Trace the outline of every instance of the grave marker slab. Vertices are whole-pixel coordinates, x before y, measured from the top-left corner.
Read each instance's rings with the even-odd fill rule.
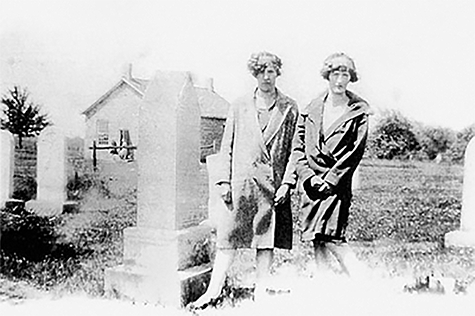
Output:
[[[5,206],[5,203],[10,199],[13,192],[13,177],[14,149],[14,142],[13,135],[9,132],[5,130],[0,130],[0,207]]]
[[[208,198],[200,193],[200,110],[197,97],[189,74],[184,72],[158,72],[148,87],[139,111],[139,132],[136,158],[138,166],[137,203],[137,226],[124,230],[124,264],[115,268],[106,270],[106,292],[124,298],[173,306],[183,306],[199,297],[204,291],[210,275],[209,250],[209,227],[197,225],[206,211],[198,206]]]
[[[78,161],[83,158],[84,142],[81,138],[67,138],[61,129],[54,127],[49,127],[42,131],[38,138],[37,177],[37,199],[26,202],[26,208],[31,209],[41,215],[53,215],[60,214],[65,210],[70,211],[75,208],[77,203],[67,200],[67,180],[74,176],[74,172],[77,168]]]
[[[448,233],[445,237],[445,246],[466,247],[471,247],[475,248],[475,137],[469,141],[465,152],[463,186],[462,203],[461,220],[460,230]]]

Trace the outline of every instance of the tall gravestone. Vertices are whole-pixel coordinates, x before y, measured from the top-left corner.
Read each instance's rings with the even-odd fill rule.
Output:
[[[461,223],[460,230],[448,233],[445,237],[445,246],[471,247],[475,247],[475,137],[469,141],[465,152],[463,186],[462,200]]]
[[[200,203],[208,198],[199,193],[200,179],[200,109],[192,81],[188,73],[180,72],[158,72],[147,88],[139,112],[139,128],[137,156],[138,167],[137,218],[137,226],[124,230],[124,264],[106,271],[106,292],[122,298],[174,306],[182,306],[200,296],[205,289],[210,276],[209,251],[209,228],[198,224],[203,217],[203,209],[199,207]]]
[[[14,141],[13,137],[11,133],[5,130],[0,130],[0,207],[4,206],[8,199],[10,199],[13,192],[13,162],[14,156]]]
[[[38,150],[37,157],[37,199],[26,202],[26,208],[31,209],[41,215],[53,215],[60,214],[66,210],[74,209],[77,204],[68,200],[67,191],[67,183],[70,178],[74,176],[75,164],[78,159],[83,156],[83,140],[79,138],[70,138],[66,137],[63,131],[56,127],[48,127],[39,135],[37,146]]]

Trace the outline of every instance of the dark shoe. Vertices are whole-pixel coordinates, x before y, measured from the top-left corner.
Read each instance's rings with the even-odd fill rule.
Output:
[[[187,305],[187,309],[192,310],[190,311],[197,310],[203,310],[209,307],[215,307],[223,301],[223,298],[220,296],[216,298],[213,298],[203,303],[197,305],[196,302],[191,303]]]

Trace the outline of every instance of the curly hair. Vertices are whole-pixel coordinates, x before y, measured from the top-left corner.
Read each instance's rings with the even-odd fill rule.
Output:
[[[280,76],[281,73],[282,63],[281,59],[277,55],[264,51],[257,53],[253,53],[248,61],[247,65],[249,70],[254,77],[257,77],[258,74],[263,72],[271,64],[276,70],[277,76]]]
[[[356,71],[356,67],[354,62],[352,58],[345,54],[346,53],[335,53],[331,55],[325,59],[324,64],[321,70],[321,74],[324,79],[329,80],[329,76],[331,72],[338,70],[344,71],[348,71],[350,74],[350,82],[354,82],[358,81],[358,75]]]

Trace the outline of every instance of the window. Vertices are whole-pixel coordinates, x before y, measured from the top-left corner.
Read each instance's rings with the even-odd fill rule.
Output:
[[[96,124],[97,133],[98,145],[108,145],[109,143],[109,122],[106,120],[98,120]]]

